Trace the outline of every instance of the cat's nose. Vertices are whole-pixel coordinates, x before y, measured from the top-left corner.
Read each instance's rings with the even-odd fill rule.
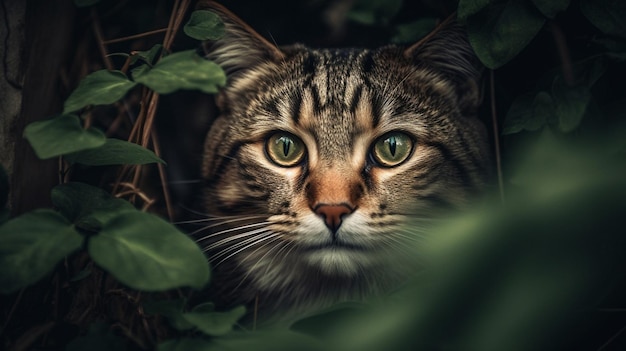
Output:
[[[328,204],[318,204],[314,209],[315,213],[323,218],[327,227],[334,233],[336,233],[342,223],[343,217],[350,214],[354,212],[353,208],[346,204],[340,204],[336,205]]]

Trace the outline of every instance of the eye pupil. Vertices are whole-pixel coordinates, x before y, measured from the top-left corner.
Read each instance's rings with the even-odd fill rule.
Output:
[[[396,139],[393,135],[392,137],[388,138],[388,142],[389,148],[391,155],[395,157],[396,153]]]
[[[282,136],[281,141],[283,144],[283,153],[286,158],[289,154],[290,147],[292,142],[291,141],[291,140],[285,137],[283,137]]]

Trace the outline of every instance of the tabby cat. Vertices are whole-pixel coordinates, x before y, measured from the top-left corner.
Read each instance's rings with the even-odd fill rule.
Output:
[[[475,116],[479,100],[480,67],[460,26],[452,23],[421,43],[408,47],[389,46],[377,49],[312,49],[299,45],[277,48],[220,5],[210,2],[202,4],[222,16],[227,35],[207,47],[208,57],[227,71],[228,82],[217,98],[220,114],[208,133],[203,157],[204,201],[208,225],[197,233],[197,240],[209,255],[215,274],[212,285],[220,306],[246,304],[261,320],[291,319],[341,301],[359,300],[394,289],[416,271],[414,246],[427,234],[416,228],[406,229],[407,220],[427,225],[438,208],[461,208],[485,186],[489,168],[487,139],[484,127]]]

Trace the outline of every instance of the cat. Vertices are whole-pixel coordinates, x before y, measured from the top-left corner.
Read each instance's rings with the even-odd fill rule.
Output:
[[[206,226],[197,233],[197,241],[208,253],[214,272],[212,287],[218,306],[244,304],[260,321],[293,320],[339,302],[366,299],[396,288],[416,272],[416,248],[427,233],[420,226],[407,229],[407,221],[427,225],[440,208],[460,209],[469,204],[473,196],[484,191],[491,169],[486,129],[475,115],[480,102],[481,67],[460,24],[450,23],[421,43],[405,47],[391,45],[376,49],[312,49],[299,44],[279,48],[267,41],[229,11],[215,2],[202,2],[199,8],[216,12],[225,24],[225,37],[207,45],[207,58],[221,65],[229,80],[216,99],[220,112],[207,135],[202,164]]]

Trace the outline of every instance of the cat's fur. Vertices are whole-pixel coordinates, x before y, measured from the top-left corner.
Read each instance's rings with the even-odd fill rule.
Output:
[[[207,1],[200,6],[219,13],[226,24],[226,37],[210,45],[208,57],[222,66],[228,74],[228,83],[217,99],[221,114],[212,127],[206,139],[203,167],[207,227],[198,234],[198,242],[207,250],[215,271],[213,286],[220,303],[245,304],[259,311],[261,318],[293,318],[340,301],[358,300],[393,289],[415,272],[413,248],[425,234],[416,227],[409,231],[402,225],[409,219],[427,224],[437,207],[461,208],[484,187],[489,170],[487,139],[484,128],[475,115],[479,100],[479,66],[461,27],[452,23],[425,42],[407,48],[390,46],[374,50],[358,49],[312,49],[299,45],[280,48],[272,45],[219,5]],[[407,161],[395,167],[380,167],[371,158],[372,143],[389,131],[402,131],[414,138],[414,148]],[[304,161],[293,167],[281,167],[269,161],[264,142],[276,131],[285,131],[300,138],[307,147]],[[354,212],[341,217],[341,226],[334,234],[316,209],[319,204],[341,204]]]

